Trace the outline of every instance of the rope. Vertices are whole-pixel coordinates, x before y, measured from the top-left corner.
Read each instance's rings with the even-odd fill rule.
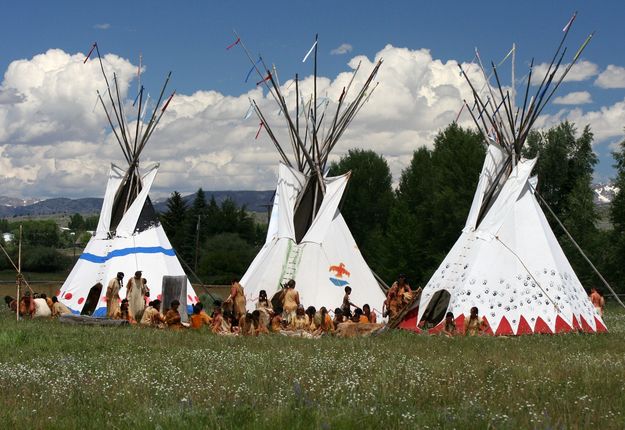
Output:
[[[580,247],[569,232],[544,199],[532,185],[532,184],[528,182],[535,195],[537,195],[542,203],[545,205],[550,213],[554,218],[570,240],[585,260],[591,267],[593,270],[612,294],[621,306],[625,309],[625,304],[621,300],[613,289]]]
[[[554,306],[556,312],[560,313],[559,308],[556,303],[547,293],[542,287],[538,281],[533,275],[528,268],[517,254],[509,247],[505,243],[500,240],[498,236],[495,236],[496,240],[500,243],[517,258],[526,271],[536,284],[550,301]]]

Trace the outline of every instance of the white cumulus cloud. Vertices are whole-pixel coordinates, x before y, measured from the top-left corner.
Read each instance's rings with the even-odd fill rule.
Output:
[[[574,64],[562,82],[578,82],[588,80],[599,73],[599,69],[598,65],[586,60],[581,60]],[[543,77],[547,72],[549,67],[549,63],[540,63],[542,64],[535,65],[532,72],[532,85],[539,85]],[[554,78],[554,82],[557,82],[570,64],[561,64]]]
[[[109,163],[125,164],[122,153],[110,130],[100,106],[93,110],[97,90],[104,91],[105,85],[96,60],[83,64],[85,53],[70,54],[58,49],[52,49],[30,59],[16,60],[9,65],[0,84],[0,166],[0,193],[26,197],[79,196],[102,196]],[[199,186],[209,190],[242,189],[269,189],[274,188],[279,157],[265,130],[255,139],[259,121],[253,116],[244,121],[251,97],[257,102],[286,151],[291,151],[284,116],[279,114],[275,101],[254,84],[247,93],[232,96],[207,88],[191,94],[179,94],[175,96],[142,155],[142,165],[157,161],[162,164],[153,187],[153,197],[160,198],[176,190],[184,194],[194,192]],[[454,60],[444,61],[433,57],[429,50],[401,48],[387,45],[372,58],[357,55],[347,62],[349,70],[334,76],[320,76],[317,81],[319,96],[328,98],[328,116],[360,63],[360,71],[353,82],[348,101],[363,83],[378,59],[383,58],[384,62],[376,79],[379,84],[354,121],[341,138],[331,159],[336,159],[352,148],[373,149],[387,158],[396,182],[417,148],[433,144],[433,137],[456,118],[464,99],[471,100],[471,90],[458,72],[458,63]],[[598,139],[621,135],[625,117],[625,101],[590,112],[585,112],[579,108],[540,118],[542,125],[566,116],[580,125],[590,123]],[[137,64],[113,54],[103,56],[106,72],[117,73],[122,98],[129,101],[125,106],[130,130],[135,126],[130,88],[135,86]],[[288,79],[281,88],[289,106],[295,107],[295,87]],[[303,76],[299,86],[305,100],[312,93],[313,76]],[[481,83],[481,73],[477,67],[464,63],[463,67],[474,82]],[[473,126],[467,112],[459,118],[462,126]]]
[[[595,85],[606,89],[621,88],[625,88],[625,68],[613,65],[608,65],[606,69],[602,72],[598,76],[594,83]]]
[[[350,44],[346,43],[343,43],[334,49],[329,52],[333,55],[343,55],[352,52],[353,48],[354,47]]]
[[[554,104],[563,105],[578,105],[583,104],[592,103],[592,99],[591,94],[587,91],[581,91],[577,92],[572,92],[567,94],[563,96],[556,97],[553,101]]]
[[[96,24],[94,25],[94,29],[101,30],[107,30],[112,26],[108,23],[99,23],[101,24]]]

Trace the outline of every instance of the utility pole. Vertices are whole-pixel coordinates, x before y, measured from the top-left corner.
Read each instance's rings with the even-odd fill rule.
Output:
[[[197,215],[196,236],[195,250],[194,267],[194,271],[197,272],[198,268],[198,259],[199,245],[199,241],[200,225],[201,215]]]

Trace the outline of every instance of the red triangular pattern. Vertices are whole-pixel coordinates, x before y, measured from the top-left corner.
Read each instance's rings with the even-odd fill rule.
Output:
[[[505,316],[501,319],[495,334],[496,335],[513,335],[513,332],[509,323]]]
[[[410,311],[404,318],[398,326],[399,328],[416,332],[422,332],[417,326],[418,308],[415,308]]]
[[[519,324],[517,330],[517,335],[531,334],[533,333],[531,327],[523,316],[521,316],[519,322]]]
[[[538,317],[537,318],[534,328],[534,333],[547,334],[553,334],[552,330],[549,327],[542,318]]]
[[[584,318],[584,317],[580,315],[581,323],[582,328],[584,332],[590,333],[594,332],[594,331]]]
[[[557,333],[564,333],[572,331],[571,326],[559,315],[556,316],[555,331]],[[577,322],[577,321],[573,315],[572,321],[573,319],[573,325],[575,326]]]
[[[444,320],[441,322],[436,326],[427,331],[429,332],[428,333],[433,335],[441,333],[443,330],[445,322],[445,320]]]
[[[596,332],[599,333],[605,333],[608,331],[603,322],[598,319],[599,318],[595,317],[596,326],[597,328]]]
[[[465,316],[462,314],[455,319],[457,332],[458,334],[463,335],[464,333],[464,324]]]
[[[492,335],[490,336],[494,335],[492,328],[486,317],[483,317],[484,325],[483,331],[481,331],[485,334]]]
[[[580,331],[582,330],[578,320],[577,316],[573,315],[572,318],[572,320],[573,330]],[[559,316],[558,317],[559,319]]]

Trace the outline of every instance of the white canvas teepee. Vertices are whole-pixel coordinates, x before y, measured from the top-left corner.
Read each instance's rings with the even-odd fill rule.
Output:
[[[522,108],[516,110],[514,100],[515,90],[502,87],[495,65],[492,73],[498,83],[493,89],[488,77],[483,85],[475,86],[460,67],[473,92],[474,107],[465,106],[488,145],[487,153],[467,221],[460,237],[425,287],[418,305],[408,313],[399,327],[419,331],[419,324],[435,325],[433,332],[441,330],[446,311],[452,312],[461,331],[465,317],[472,307],[477,307],[479,316],[486,320],[488,333],[498,335],[515,335],[535,333],[559,333],[572,331],[603,332],[606,328],[563,252],[536,198],[537,181],[530,176],[537,159],[527,160],[522,157],[522,148],[534,123],[584,49],[592,35],[587,38],[563,71],[559,70],[565,51],[563,45],[572,23],[571,19],[553,58],[532,97],[528,98],[532,80],[532,65],[528,76]],[[486,89],[486,98],[475,89],[481,87]],[[490,76],[482,69],[483,77]]]
[[[280,163],[278,183],[265,244],[241,280],[241,284],[245,287],[248,308],[252,307],[261,290],[266,290],[269,296],[277,291],[290,279],[294,279],[302,302],[307,306],[334,308],[340,306],[344,292],[344,287],[349,285],[352,289],[351,301],[359,307],[369,303],[371,310],[381,314],[383,302],[385,297],[371,271],[364,260],[338,208],[340,202],[349,178],[349,174],[336,177],[325,178],[326,192],[318,212],[310,227],[300,242],[295,239],[294,208],[298,198],[304,189],[305,177],[297,171]]]
[[[246,52],[263,85],[279,106],[279,114],[286,122],[292,152],[288,153],[287,147],[280,143],[270,125],[256,103],[251,101],[253,108],[282,159],[270,223],[265,245],[250,266],[241,281],[246,293],[249,309],[258,297],[260,290],[266,290],[270,296],[289,280],[294,278],[302,303],[306,306],[334,308],[341,305],[345,285],[352,288],[352,302],[358,306],[369,304],[372,309],[381,314],[384,297],[379,283],[365,262],[338,208],[350,174],[336,177],[326,177],[328,157],[347,127],[371,94],[370,85],[383,61],[377,63],[351,101],[349,92],[359,67],[331,107],[329,99],[322,103],[317,103],[317,40],[312,48],[314,63],[313,90],[309,97],[301,94],[298,75],[293,81],[296,95],[288,98],[296,104],[293,110],[289,108],[278,80],[275,65],[270,71],[263,63],[259,66],[252,58],[237,34],[237,42]]]
[[[500,148],[490,145],[466,224],[460,237],[423,290],[419,307],[400,324],[401,328],[417,329],[417,323],[425,316],[436,323],[449,311],[455,316],[459,328],[473,305],[477,307],[481,316],[487,321],[490,333],[498,335],[515,335],[535,333],[557,333],[579,330],[590,332],[606,331],[604,323],[595,310],[555,237],[533,192],[535,186],[530,175],[536,160],[521,160],[513,170],[493,204],[480,224],[476,226],[477,216],[489,183],[493,181],[505,157]],[[431,331],[440,331],[442,322]]]
[[[58,294],[58,298],[74,312],[103,317],[106,313],[106,288],[108,283],[119,272],[123,272],[127,281],[139,269],[147,280],[151,299],[162,298],[162,276],[181,276],[185,274],[156,214],[149,197],[150,190],[160,165],[154,165],[141,175],[139,167],[139,157],[170,102],[173,94],[163,104],[163,95],[171,74],[167,78],[147,124],[142,121],[148,103],[143,104],[143,86],[138,93],[136,106],[136,124],[129,128],[130,122],[124,118],[124,105],[119,95],[118,81],[114,75],[115,92],[111,90],[96,43],[90,53],[96,50],[107,87],[107,103],[98,92],[97,94],[128,165],[126,170],[112,164],[96,232],[87,245]],[[187,307],[199,301],[191,285],[187,280]],[[126,288],[122,288],[119,295],[123,299],[126,294]],[[112,117],[118,121],[114,125]],[[101,288],[93,287],[101,283]]]
[[[113,234],[111,234],[111,221],[115,195],[119,191],[125,172],[113,164],[109,173],[108,182],[97,230],[88,243],[62,287],[58,299],[65,304],[75,313],[81,313],[87,302],[91,287],[98,283],[104,284],[97,302],[94,306],[92,316],[104,316],[106,312],[105,296],[107,283],[119,272],[123,272],[127,281],[137,270],[141,270],[148,283],[151,299],[162,298],[161,283],[163,275],[186,275],[161,225],[158,221],[148,197],[149,191],[158,169],[158,165],[152,166],[142,178],[143,189],[122,218]],[[187,305],[195,303],[198,299],[191,285],[187,283]],[[124,287],[120,293],[121,298],[125,298],[126,290]]]

